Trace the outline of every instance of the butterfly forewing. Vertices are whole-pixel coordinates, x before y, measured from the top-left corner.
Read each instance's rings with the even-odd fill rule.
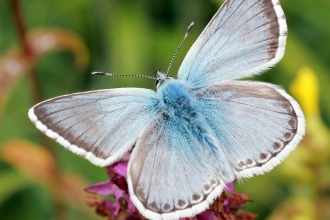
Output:
[[[305,129],[305,120],[302,112],[296,101],[283,90],[276,86],[266,83],[242,81],[223,81],[213,85],[202,89],[198,91],[203,112],[221,144],[225,152],[227,160],[235,170],[237,177],[250,177],[256,174],[262,174],[269,171],[285,159],[292,150],[294,150],[304,135]]]
[[[227,0],[222,6],[188,52],[179,70],[178,77],[188,81],[196,88],[200,88],[212,84],[217,81],[225,79],[234,79],[251,76],[259,73],[274,65],[282,58],[284,54],[287,30],[284,14],[278,0]]]
[[[157,103],[156,95],[154,91],[143,89],[124,89],[104,90],[67,95],[51,99],[38,104],[29,110],[29,118],[36,124],[37,128],[50,137],[54,139],[62,145],[77,154],[83,156],[94,164],[100,166],[105,166],[110,164],[117,160],[133,146],[141,129],[149,123],[156,113],[154,107]]]

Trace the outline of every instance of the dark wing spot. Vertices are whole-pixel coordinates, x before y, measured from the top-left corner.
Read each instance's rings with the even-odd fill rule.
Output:
[[[297,128],[297,118],[295,117],[291,117],[289,121],[289,124],[293,130],[296,130]]]
[[[274,152],[278,152],[281,151],[282,147],[281,143],[275,142],[273,146],[273,149],[276,151]]]
[[[217,183],[217,181],[213,179],[212,178],[210,182],[212,186],[215,186]]]
[[[198,203],[202,200],[202,196],[198,194],[194,193],[196,194],[193,194],[192,198],[192,202],[194,203]]]
[[[187,203],[183,200],[180,199],[177,204],[178,206],[178,208],[182,208],[186,207]]]
[[[211,187],[209,184],[205,184],[204,186],[204,190],[207,191],[209,191]]]
[[[248,165],[252,165],[253,163],[253,159],[249,158],[246,160],[246,164]]]
[[[162,211],[166,212],[170,212],[172,210],[172,206],[168,203],[166,203],[163,207]]]
[[[242,161],[241,160],[238,164],[239,168],[241,168],[245,166],[245,163]]]
[[[267,154],[265,153],[261,153],[259,156],[260,159],[263,160],[267,159]]]
[[[158,212],[159,210],[159,209],[156,203],[157,202],[153,202],[149,204],[148,203],[147,208],[150,209],[151,211]]]
[[[285,132],[287,133],[283,133],[285,134],[283,135],[286,140],[288,141],[292,140],[293,136],[294,138],[294,133],[290,132]]]

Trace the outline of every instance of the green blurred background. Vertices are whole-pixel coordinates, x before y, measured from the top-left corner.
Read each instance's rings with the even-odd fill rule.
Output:
[[[141,87],[154,89],[154,82],[148,79],[124,77],[104,77],[91,75],[90,71],[104,71],[114,73],[142,74],[154,76],[154,71],[159,68],[165,71],[190,22],[194,21],[195,25],[173,64],[170,74],[175,76],[180,64],[189,48],[223,2],[219,0],[99,0],[24,0],[18,1],[26,31],[26,42],[30,49],[24,55],[12,5],[17,0],[0,0],[0,219],[100,219],[85,202],[96,199],[82,190],[90,184],[108,179],[104,168],[95,167],[87,161],[66,150],[51,140],[42,136],[29,120],[27,116],[28,109],[33,106],[35,101],[75,92],[120,87]],[[265,74],[255,77],[255,79],[281,85],[301,103],[307,122],[307,130],[306,137],[298,147],[286,160],[267,175],[247,179],[236,184],[235,190],[248,194],[254,201],[247,206],[245,210],[259,214],[259,219],[293,219],[297,220],[322,219],[330,219],[330,165],[329,160],[330,148],[329,144],[330,106],[329,90],[330,86],[330,0],[280,0],[286,15],[289,31],[286,54],[281,62]],[[37,78],[42,88],[35,87]]]

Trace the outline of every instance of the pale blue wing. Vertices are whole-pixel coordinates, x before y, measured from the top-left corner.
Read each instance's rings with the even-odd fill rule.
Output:
[[[36,127],[48,136],[54,139],[66,148],[79,155],[83,156],[94,164],[100,166],[106,166],[119,159],[122,155],[133,147],[141,130],[152,120],[157,113],[156,107],[158,100],[154,91],[145,89],[131,88],[121,88],[72,94],[54,98],[38,104],[29,110],[29,117]]]
[[[147,127],[139,138],[132,153],[128,166],[127,179],[131,200],[142,214],[149,219],[177,219],[196,215],[209,207],[215,197],[219,196],[227,183],[233,181],[234,177],[232,173],[231,168],[221,152],[221,148],[214,151],[210,145],[200,142],[198,137],[194,136],[188,124],[184,122],[179,118],[161,118],[160,116]]]
[[[234,169],[237,177],[249,177],[267,172],[284,160],[292,150],[294,150],[304,135],[305,129],[305,118],[297,102],[283,90],[276,86],[266,83],[243,81],[223,81],[214,85],[202,89],[197,92],[200,99],[200,105],[209,124],[212,128],[225,152],[226,158]]]
[[[284,53],[287,33],[287,28],[284,14],[282,9],[278,0],[227,0],[215,15],[191,48],[187,54],[179,70],[178,78],[190,82],[194,88],[200,88],[224,79],[234,79],[252,76],[258,74],[277,63],[283,57]]]

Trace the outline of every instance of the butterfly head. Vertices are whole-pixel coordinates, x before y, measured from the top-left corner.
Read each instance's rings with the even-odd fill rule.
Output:
[[[160,70],[157,70],[155,73],[157,78],[156,82],[156,86],[158,90],[159,89],[163,87],[168,84],[168,82],[172,81],[173,80],[174,80],[171,76],[165,73],[160,72]]]

